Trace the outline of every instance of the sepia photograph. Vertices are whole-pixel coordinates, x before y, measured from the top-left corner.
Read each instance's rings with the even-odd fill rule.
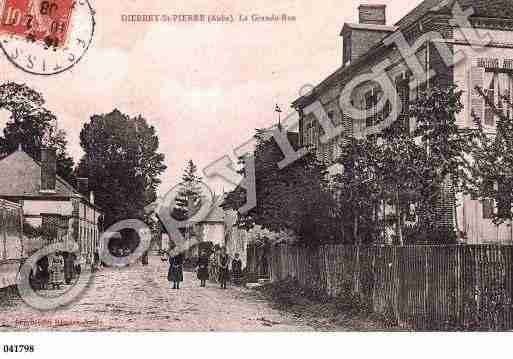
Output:
[[[394,357],[445,347],[435,339],[464,339],[451,345],[469,349],[476,339],[512,338],[513,316],[513,0],[339,0],[217,1],[109,0],[0,0],[0,347],[0,354],[21,356],[66,356],[69,349],[84,355],[160,355],[165,352],[204,355],[291,357],[327,356],[341,344],[348,356],[385,356],[379,348],[399,346]]]

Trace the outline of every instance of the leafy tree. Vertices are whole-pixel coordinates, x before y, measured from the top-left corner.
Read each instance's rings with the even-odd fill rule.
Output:
[[[513,109],[513,105],[508,96],[501,96],[498,103],[494,103],[485,93],[483,89],[478,87],[476,89],[497,116],[497,128],[494,134],[487,133],[483,128],[480,118],[473,111],[472,114],[477,130],[477,140],[476,138],[473,154],[474,164],[472,170],[472,175],[475,180],[472,195],[476,198],[491,201],[495,201],[497,209],[490,214],[493,220],[497,225],[511,220],[513,216],[512,210],[513,188],[513,119],[511,115]]]
[[[460,100],[462,92],[455,87],[444,89],[434,88],[424,93],[410,105],[409,114],[416,119],[417,126],[412,133],[406,121],[410,118],[401,118],[379,134],[362,139],[352,139],[342,146],[342,154],[338,161],[344,168],[344,172],[334,178],[340,193],[346,194],[342,198],[343,206],[350,214],[353,220],[353,236],[355,243],[362,243],[362,237],[371,240],[378,238],[380,233],[384,234],[389,223],[394,224],[396,237],[399,244],[421,239],[429,242],[438,237],[446,238],[454,232],[451,215],[446,228],[442,227],[447,218],[443,204],[449,202],[451,209],[455,214],[454,193],[458,191],[464,192],[469,190],[472,181],[469,171],[468,155],[472,152],[472,140],[474,133],[458,127],[456,123],[456,116],[463,108]],[[408,227],[406,222],[416,220],[417,224],[413,227]],[[393,209],[393,214],[389,216],[387,208]],[[413,207],[416,213],[410,212]]]
[[[463,128],[457,124],[457,116],[463,108],[461,100],[463,92],[456,86],[450,86],[446,88],[433,88],[423,94],[410,105],[410,115],[415,118],[417,125],[413,135],[420,138],[425,157],[423,173],[425,186],[421,192],[423,207],[421,219],[427,227],[427,231],[439,231],[438,235],[443,235],[451,240],[458,229],[455,193],[467,193],[471,190],[473,181],[471,170],[472,165],[469,160],[474,146],[475,130]],[[444,202],[449,203],[451,208],[448,218],[442,207]],[[456,222],[455,229],[452,221]]]
[[[350,217],[349,226],[352,236],[352,242],[356,244],[360,244],[374,241],[379,231],[379,221],[377,214],[380,209],[379,205],[383,198],[382,184],[378,176],[381,148],[377,146],[376,141],[367,138],[361,139],[351,138],[345,144],[341,146],[341,154],[337,161],[343,168],[342,173],[337,174],[333,177],[335,192],[339,194],[337,198],[344,213]]]
[[[74,179],[73,173],[74,163],[73,159],[66,153],[67,142],[65,132],[61,130],[55,131],[56,116],[44,107],[45,103],[42,94],[31,88],[23,84],[19,84],[11,82],[0,85],[0,108],[9,112],[10,117],[3,131],[3,136],[0,136],[0,153],[10,153],[15,151],[19,145],[32,157],[39,161],[41,154],[41,150],[43,146],[52,146],[56,148],[57,158],[57,174],[69,182],[73,183]]]
[[[292,231],[303,245],[316,245],[324,242],[339,241],[344,237],[341,222],[338,217],[340,213],[331,191],[325,166],[317,160],[314,154],[309,154],[283,169],[279,169],[278,164],[283,158],[283,154],[272,136],[266,130],[257,130],[255,137],[257,142],[254,155],[257,206],[245,214],[239,214],[238,225],[243,228],[249,229],[257,225],[274,232]],[[246,191],[240,186],[227,195],[223,205],[225,209],[240,209],[246,202]],[[298,148],[297,134],[289,133],[288,137],[293,147]]]
[[[388,223],[395,224],[395,231],[399,245],[404,243],[403,233],[406,220],[411,217],[410,206],[417,204],[419,197],[417,193],[422,190],[424,175],[423,171],[425,157],[400,121],[379,134],[360,139],[352,138],[341,147],[341,155],[338,160],[345,170],[333,178],[339,192],[345,194],[340,199],[343,207],[352,218],[353,240],[356,244],[375,242],[381,237],[385,243]],[[387,216],[387,208],[393,208],[395,214]]]
[[[89,122],[84,125],[80,135],[80,142],[85,154],[80,161],[77,172],[79,177],[88,177],[90,189],[96,193],[96,203],[106,211],[105,220],[105,227],[109,226],[120,220],[134,218],[144,220],[144,207],[156,200],[158,187],[161,182],[159,177],[165,170],[164,155],[158,152],[159,141],[155,128],[148,124],[147,120],[141,116],[131,117],[122,113],[116,109],[110,113],[92,116]]]

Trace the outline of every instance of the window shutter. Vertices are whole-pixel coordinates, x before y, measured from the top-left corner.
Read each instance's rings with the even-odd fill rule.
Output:
[[[494,206],[493,201],[489,199],[486,199],[482,201],[483,215],[483,219],[491,219],[493,218],[493,214]]]
[[[498,82],[497,77],[494,73],[490,72],[485,72],[484,79],[484,83],[485,93],[488,100],[495,105],[497,105],[498,91]],[[484,112],[484,123],[486,126],[493,127],[495,124],[495,118],[496,116],[494,108],[488,104],[485,99]]]
[[[342,124],[345,133],[344,140],[346,143],[351,136],[352,138],[353,132],[353,124],[352,120],[348,114],[345,111],[341,110]]]
[[[511,192],[511,182],[504,178],[500,178],[498,182],[497,205],[498,215],[500,218],[507,219],[511,218],[511,207],[512,203]]]
[[[472,65],[470,73],[470,82],[469,80],[470,88],[470,106],[471,110],[480,120],[482,123],[484,120],[484,111],[485,101],[483,97],[479,93],[476,89],[477,86],[484,92],[484,80],[485,70],[483,67],[473,66]]]

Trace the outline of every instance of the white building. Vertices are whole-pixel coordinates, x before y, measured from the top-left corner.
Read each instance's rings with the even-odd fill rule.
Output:
[[[34,227],[51,228],[56,237],[51,240],[61,241],[74,240],[80,247],[79,259],[82,265],[92,263],[102,230],[102,210],[94,204],[94,196],[88,192],[86,179],[79,179],[78,183],[82,185],[81,192],[77,191],[74,187],[56,175],[56,156],[54,150],[43,150],[40,162],[36,161],[21,149],[0,159],[0,198],[20,204],[23,208],[25,221]]]

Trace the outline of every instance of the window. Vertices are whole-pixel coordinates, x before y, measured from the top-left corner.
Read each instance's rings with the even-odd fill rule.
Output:
[[[498,74],[498,89],[499,95],[498,104],[499,108],[504,110],[505,115],[510,119],[512,115],[512,110],[511,105],[513,101],[512,97],[513,83],[513,77],[511,73],[505,71]]]
[[[489,69],[495,69],[499,68],[499,59],[497,58],[480,58],[478,59],[477,60],[477,66],[482,68]]]
[[[402,110],[400,114],[398,119],[402,122],[402,126],[403,126],[409,134],[410,130],[409,121],[410,97],[410,78],[405,75],[401,75],[396,78],[396,90],[399,97],[399,101],[401,102],[401,106]]]
[[[494,201],[490,199],[487,199],[482,201],[483,213],[483,219],[492,219],[493,217],[494,205]]]
[[[314,145],[314,131],[315,131],[314,127],[314,122],[312,121],[307,121],[305,125],[304,136],[304,145],[307,146]]]
[[[377,112],[377,106],[382,97],[382,92],[380,88],[374,88],[369,91],[365,93],[363,101],[363,107],[366,111],[366,126],[370,127],[374,126],[382,121],[383,121],[385,109],[384,108]]]
[[[511,192],[511,181],[504,177],[503,177],[498,180],[497,186],[498,184],[497,203],[497,209],[498,215],[502,218],[511,218],[511,207],[512,203]]]
[[[374,102],[374,101],[373,90],[366,92],[364,96],[364,108],[366,111],[366,127],[370,127],[374,125],[374,120],[372,110],[373,112]]]
[[[495,99],[496,92],[495,89],[495,74],[487,72],[489,73],[485,73],[485,81],[487,78],[492,78],[487,89],[485,89],[484,93],[487,99],[485,103],[484,125],[492,127],[495,125],[495,115],[494,110],[491,104],[496,104]]]
[[[469,87],[471,91],[469,91],[472,111],[482,122],[485,127],[495,127],[499,116],[494,112],[494,105],[508,117],[512,116],[513,112],[510,105],[512,101],[513,83],[513,61],[509,59],[504,60],[502,68],[499,60],[491,58],[489,59],[477,59],[477,65],[472,67],[469,73],[470,77]],[[483,97],[476,88],[480,88],[485,96]]]

